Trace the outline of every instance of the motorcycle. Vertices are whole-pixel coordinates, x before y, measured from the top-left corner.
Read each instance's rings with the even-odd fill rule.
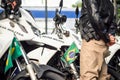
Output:
[[[27,55],[27,54],[33,50],[38,48],[38,45],[31,45],[34,43],[35,44],[36,42],[31,40],[36,37],[37,33],[34,32],[37,32],[33,30],[35,30],[40,31],[33,26],[30,25],[32,25],[29,21],[30,18],[32,23],[32,21],[34,22],[33,18],[32,18],[29,13],[29,16],[27,11],[21,8],[20,9],[20,13],[17,15],[11,14],[9,14],[5,13],[9,16],[8,17],[0,20],[0,43],[1,41],[0,46],[0,71],[1,69],[0,74],[1,74],[0,79],[3,80],[21,80],[39,80],[44,79],[51,80],[65,80],[64,74],[59,71],[56,69],[47,65],[41,64],[39,64],[30,59]],[[20,58],[19,55],[17,58],[12,56],[12,58],[10,58],[11,62],[10,63],[12,64],[11,68],[7,69],[7,72],[5,66],[6,65],[7,65],[9,61],[9,58],[7,58],[8,55],[12,55],[14,51],[14,55],[20,52],[21,54]],[[13,45],[15,46],[19,45],[21,47],[17,48],[19,47],[10,48],[10,50],[9,51],[9,47],[11,47],[11,44],[15,44]],[[24,44],[27,42],[29,44],[30,44],[29,46]],[[25,15],[28,15],[27,18],[27,19],[25,19]],[[33,43],[28,42],[31,41],[33,42]],[[20,14],[24,14],[24,16],[22,15]],[[39,31],[38,34],[39,36]],[[18,51],[16,51],[17,50],[18,48]],[[26,20],[28,19],[28,21]]]
[[[120,50],[120,34],[119,36],[120,32],[119,29],[120,31],[119,26],[119,21],[118,19],[117,25],[116,38],[116,43],[113,45],[109,47],[110,55],[105,59],[108,66],[108,73],[112,74],[111,75],[111,80],[120,80],[120,54],[119,56]]]
[[[54,27],[52,33],[51,32],[52,37],[51,37],[47,35],[46,38],[49,38],[49,39],[47,39],[47,41],[44,37],[44,41],[46,40],[46,45],[47,44],[49,44],[52,46],[59,48],[61,50],[56,50],[58,51],[54,52],[54,55],[50,56],[52,57],[47,59],[49,59],[47,63],[44,64],[47,64],[58,69],[64,73],[66,74],[67,78],[67,80],[79,80],[79,66],[78,66],[75,64],[80,62],[78,60],[78,62],[75,60],[79,58],[76,58],[80,55],[78,54],[81,46],[81,39],[79,34],[77,34],[73,31],[69,29],[64,29],[64,26],[63,28],[65,21],[66,23],[67,18],[66,15],[62,15],[61,12],[63,4],[63,1],[61,0],[60,5],[60,10],[58,9],[56,9],[55,16],[53,19],[55,25],[55,29]],[[52,41],[50,40],[51,39],[57,40],[62,42],[64,42],[59,44],[58,42],[52,42],[53,40]],[[54,46],[56,45],[58,44],[58,46]],[[47,42],[48,40],[50,41],[48,42]],[[70,58],[69,59],[69,60],[66,59]],[[51,45],[50,43],[52,43]],[[55,43],[54,45],[53,43]],[[69,57],[66,57],[67,56]]]
[[[81,43],[80,36],[81,35],[78,35],[73,31],[69,29],[67,29],[67,30],[63,28],[64,23],[66,22],[67,18],[66,16],[61,14],[60,11],[61,13],[63,1],[61,0],[60,5],[60,10],[58,9],[56,9],[55,16],[53,19],[55,23],[55,27],[51,33],[52,34],[44,34],[40,35],[40,38],[37,38],[39,37],[33,39],[33,41],[36,41],[38,45],[39,44],[42,46],[37,49],[35,49],[29,53],[28,52],[28,56],[30,59],[38,61],[39,64],[46,64],[51,66],[61,71],[66,75],[66,79],[69,80],[79,80],[79,67],[74,64],[76,64],[75,61],[77,58],[80,48]],[[73,47],[72,49],[70,48],[69,50],[69,47]],[[69,59],[67,62],[66,59],[69,58]],[[68,56],[70,57],[65,57],[65,55]],[[73,52],[68,52],[70,51],[71,51]],[[68,48],[68,51],[67,50]],[[35,54],[37,55],[34,55]]]
[[[30,15],[31,14],[22,8],[19,9],[20,14],[16,15],[9,15],[10,17],[10,19],[2,19],[0,23],[0,27],[2,31],[7,32],[12,32],[16,34],[17,38],[21,43],[22,44],[24,49],[28,56],[30,61],[34,62],[36,64],[45,65],[49,65],[62,71],[67,74],[67,79],[71,80],[70,79],[72,78],[73,80],[74,76],[78,79],[79,78],[77,72],[78,71],[73,64],[73,63],[77,56],[76,53],[70,54],[71,55],[73,59],[71,63],[66,65],[63,55],[64,55],[64,50],[65,52],[67,48],[68,49],[69,45],[70,47],[72,43],[76,45],[78,47],[80,47],[81,43],[79,42],[81,42],[79,38],[73,31],[69,30],[68,31],[63,29],[62,30],[61,22],[59,23],[57,23],[60,29],[61,26],[61,28],[62,34],[61,32],[57,32],[58,34],[58,35],[54,34],[41,34],[40,29],[36,24],[34,18]],[[49,69],[57,74],[62,74],[58,71],[50,68]],[[64,64],[63,66],[58,64],[61,64],[59,63]],[[61,18],[61,17],[57,20],[59,21]],[[78,54],[78,49],[77,52]],[[59,17],[58,15],[57,17]],[[61,58],[62,56],[62,60]],[[60,33],[60,36],[59,34]]]

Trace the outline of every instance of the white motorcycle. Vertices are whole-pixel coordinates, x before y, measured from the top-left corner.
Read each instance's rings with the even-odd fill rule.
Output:
[[[30,59],[35,61],[39,63],[40,64],[47,64],[60,70],[65,73],[66,73],[67,77],[68,80],[72,79],[76,79],[79,80],[79,73],[78,66],[77,68],[74,64],[75,59],[74,60],[72,63],[68,64],[64,62],[61,58],[64,54],[68,48],[73,43],[75,43],[77,48],[79,48],[80,51],[81,40],[80,39],[80,35],[77,35],[76,33],[71,30],[65,30],[62,25],[65,21],[63,20],[66,18],[65,15],[58,14],[60,13],[56,11],[56,14],[54,19],[55,21],[55,28],[54,28],[52,33],[50,34],[43,34],[36,37],[31,40],[29,40],[30,44],[29,45],[27,40],[27,44],[26,41],[24,44],[29,46],[30,45],[35,44],[37,45],[33,47],[37,47],[36,49],[32,50],[33,51],[27,50],[30,51],[28,54],[27,54]],[[71,58],[76,58],[79,55],[75,53],[71,53],[73,54],[69,54],[67,55],[72,57]],[[34,31],[35,33],[40,31]],[[28,14],[26,15],[28,19]],[[31,21],[33,24],[34,22]],[[30,19],[28,20],[30,21]],[[28,49],[30,49],[29,47]],[[77,53],[79,53],[78,51]],[[62,6],[61,7],[62,9]],[[36,43],[33,43],[34,42]]]
[[[75,52],[73,51],[73,53],[69,53],[66,55],[68,55],[70,59],[71,59],[75,58],[74,59],[70,64],[69,61],[66,61],[66,57],[65,56],[63,60],[63,57],[70,46],[72,46],[72,43],[75,43],[76,47],[74,47],[74,49],[78,48],[80,51],[81,44],[80,35],[77,35],[76,33],[69,29],[65,30],[63,27],[63,26],[66,21],[66,16],[64,15],[59,14],[58,10],[56,10],[56,14],[54,18],[55,23],[55,27],[52,32],[51,34],[45,34],[40,36],[41,47],[40,47],[32,52],[28,53],[29,58],[34,59],[32,60],[36,59],[36,61],[37,61],[41,64],[47,64],[58,69],[63,72],[67,76],[67,80],[79,80],[79,67],[75,65],[75,61],[77,58],[79,54],[76,54],[80,52],[79,51]],[[34,40],[38,41],[36,37]],[[37,50],[37,54],[36,52]]]
[[[78,72],[80,71],[75,69],[77,68],[73,65],[73,63],[75,59],[78,55],[74,55],[76,54],[74,53],[68,55],[72,57],[74,59],[71,64],[61,66],[58,66],[59,62],[61,64],[66,64],[61,58],[64,54],[70,45],[74,42],[76,45],[76,46],[80,48],[81,43],[80,42],[79,36],[77,36],[74,32],[70,30],[65,30],[61,28],[63,27],[59,25],[56,26],[59,27],[57,30],[61,30],[63,32],[58,32],[57,31],[58,35],[53,33],[54,34],[43,34],[43,36],[40,32],[40,27],[37,26],[33,18],[27,11],[22,8],[19,9],[20,14],[16,15],[9,15],[10,18],[4,19],[3,18],[0,22],[0,28],[4,33],[11,32],[16,34],[17,38],[21,43],[22,44],[24,49],[27,54],[28,58],[29,56],[30,61],[34,61],[36,64],[47,65],[47,64],[52,66],[63,71],[63,70],[66,71],[67,76],[74,78],[75,76],[75,78],[79,79]],[[61,20],[62,17],[58,16],[56,17],[60,17],[59,19]],[[56,24],[62,24],[60,23],[62,22],[58,23]],[[60,61],[55,61],[58,59]],[[58,71],[57,73],[59,74],[60,72]],[[70,75],[74,75],[74,77],[73,77]],[[54,71],[53,69],[50,71]],[[57,64],[53,63],[56,62]],[[69,77],[68,79],[70,80]],[[61,29],[59,29],[60,27]],[[2,49],[1,51],[3,51]]]
[[[108,64],[108,72],[112,75],[112,79],[110,80],[120,80],[120,24],[118,20],[117,26],[116,39],[116,43],[114,45],[110,46],[109,51],[110,51],[110,55],[105,59],[107,64]]]
[[[50,80],[48,79],[57,80],[65,80],[64,74],[54,68],[47,65],[35,63],[31,61],[33,61],[37,62],[36,59],[36,57],[34,60],[30,60],[30,58],[28,58],[27,54],[32,53],[34,53],[33,55],[37,55],[38,56],[36,53],[37,53],[37,51],[41,45],[43,43],[40,43],[40,38],[38,38],[39,33],[39,29],[33,26],[37,26],[33,23],[35,22],[34,20],[29,13],[25,10],[21,8],[20,9],[20,14],[16,15],[12,14],[6,14],[10,17],[0,20],[0,43],[0,64],[3,66],[0,66],[1,69],[0,70],[2,70],[4,71],[0,71],[1,76],[2,75],[0,79],[5,80],[9,79],[12,80],[31,80],[38,80],[45,79]],[[20,56],[20,59],[14,59],[14,61],[13,68],[9,69],[7,72],[7,74],[4,74],[5,64],[6,58],[8,51],[9,48],[11,44],[15,36],[17,38],[18,42],[20,41],[20,45],[21,47],[20,49],[22,53],[23,57],[22,60]],[[40,52],[39,55],[41,55]],[[37,44],[39,43],[40,45]],[[38,57],[41,58],[43,57]],[[15,35],[14,37],[14,33]],[[37,40],[36,38],[37,36]],[[35,49],[35,53],[34,52]],[[15,44],[16,46],[16,43]]]

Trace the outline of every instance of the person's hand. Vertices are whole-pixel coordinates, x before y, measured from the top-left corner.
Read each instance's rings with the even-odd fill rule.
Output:
[[[11,5],[11,6],[14,11],[15,6],[17,5],[16,1],[12,1],[14,2],[8,2],[7,4]]]
[[[115,44],[115,36],[114,36],[110,34],[109,35],[110,42],[106,44],[109,46],[113,46],[111,45]]]

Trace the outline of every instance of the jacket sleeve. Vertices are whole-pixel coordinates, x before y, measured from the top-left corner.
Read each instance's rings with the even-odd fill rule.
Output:
[[[115,26],[114,26],[110,23],[111,24],[107,25],[103,22],[103,20],[100,15],[99,6],[100,6],[98,2],[97,1],[99,0],[83,0],[85,1],[86,9],[88,13],[88,16],[90,20],[90,22],[92,26],[96,32],[100,37],[102,39],[107,43],[110,41],[108,33],[109,34],[110,33],[111,34],[115,34]],[[111,30],[114,28],[114,31]]]
[[[87,9],[88,15],[90,19],[92,26],[96,29],[94,30],[99,30],[99,34],[105,34],[107,32],[106,29],[106,28],[103,21],[102,20],[99,14],[99,6],[97,2],[97,0],[85,0],[85,4]]]
[[[108,33],[114,35],[114,37],[117,30],[117,24],[114,20],[111,24],[110,29],[109,27]]]
[[[90,20],[92,25],[95,29],[96,30],[98,31],[95,31],[99,33],[97,34],[106,34],[107,33],[107,29],[105,28],[107,28],[102,19],[99,12],[99,5],[97,1],[98,0],[85,0],[85,2],[88,14]]]

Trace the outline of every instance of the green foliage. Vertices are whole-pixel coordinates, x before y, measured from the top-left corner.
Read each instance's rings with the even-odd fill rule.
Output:
[[[120,0],[116,0],[117,4],[117,16],[119,20],[120,18]]]
[[[82,6],[82,2],[78,1],[76,3],[71,6],[74,8],[78,7],[76,6],[81,7]]]
[[[79,4],[73,4],[72,7],[78,7],[76,6],[81,7],[81,3],[77,3]]]
[[[117,24],[120,28],[120,22],[119,23],[120,19],[120,0],[116,0],[117,4]],[[120,29],[119,27],[116,32],[116,35],[120,36]]]
[[[120,9],[118,9],[118,18],[120,18]]]

